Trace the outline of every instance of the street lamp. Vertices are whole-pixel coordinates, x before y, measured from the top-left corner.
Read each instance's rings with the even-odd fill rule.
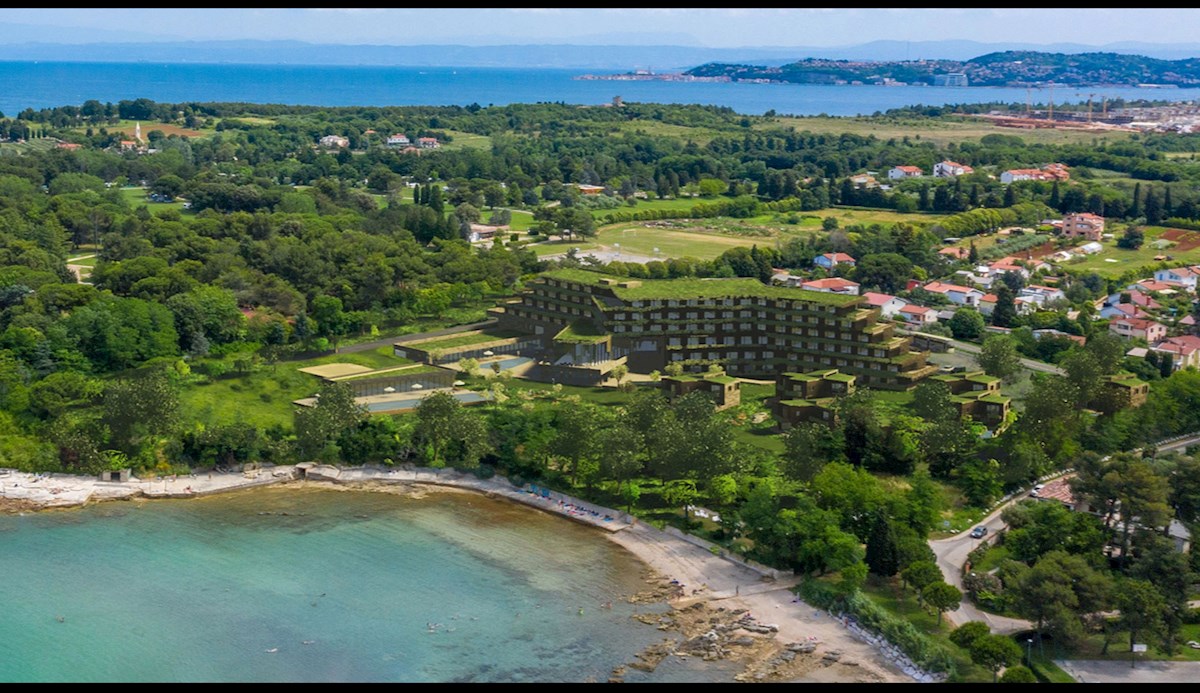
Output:
[[[1032,638],[1027,638],[1027,650],[1026,665],[1032,669],[1031,658],[1031,652]]]

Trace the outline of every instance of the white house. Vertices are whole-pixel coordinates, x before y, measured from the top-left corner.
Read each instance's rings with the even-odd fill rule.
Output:
[[[934,323],[938,321],[938,312],[930,308],[913,304],[908,304],[899,309],[897,316],[905,322],[918,327]]]
[[[976,308],[985,294],[981,290],[937,281],[933,281],[923,286],[924,290],[944,295],[954,304]]]
[[[888,179],[898,179],[920,177],[923,175],[923,171],[920,167],[903,165],[894,167],[888,171]]]
[[[1028,298],[1033,302],[1040,306],[1044,306],[1046,303],[1061,299],[1065,299],[1065,293],[1061,290],[1055,287],[1042,286],[1038,285],[1030,285],[1018,291],[1018,297]]]
[[[336,135],[327,135],[320,138],[319,142],[322,147],[329,148],[343,148],[349,146],[349,139],[345,137]]]
[[[428,137],[419,137],[417,140],[417,146],[420,148],[436,148],[440,146],[440,142],[436,138]]]
[[[860,284],[841,278],[834,277],[804,282],[800,286],[800,288],[812,291],[816,291],[852,295],[858,295]]]
[[[1183,285],[1193,292],[1196,290],[1197,280],[1200,275],[1200,267],[1180,267],[1177,268],[1158,270],[1154,272],[1154,278],[1159,281],[1168,282],[1175,282]]]
[[[405,134],[393,134],[388,137],[385,144],[389,147],[404,147],[410,145],[410,140]]]
[[[831,269],[839,264],[848,264],[851,268],[855,266],[856,262],[855,258],[845,253],[837,252],[835,253],[825,253],[814,258],[814,264],[827,269]]]
[[[873,292],[866,292],[862,294],[866,299],[868,304],[881,310],[881,316],[885,318],[890,318],[896,315],[899,310],[908,304],[907,301],[891,295]]]
[[[969,166],[964,165],[951,161],[947,160],[935,164],[933,174],[936,177],[954,177],[972,173],[973,169]]]

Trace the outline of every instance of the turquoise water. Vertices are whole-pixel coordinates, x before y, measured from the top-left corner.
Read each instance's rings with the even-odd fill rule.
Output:
[[[437,494],[418,500],[390,494],[272,487],[195,500],[105,503],[79,510],[0,517],[0,682],[473,682],[600,681],[664,633],[630,618],[634,611],[662,611],[665,605],[634,606],[622,599],[642,588],[642,564],[592,529],[516,505],[471,494]],[[631,670],[628,680],[706,680],[723,674],[669,661],[651,676]]]
[[[78,105],[89,99],[113,103],[145,97],[159,102],[232,101],[329,106],[488,105],[558,101],[574,104],[603,104],[620,94],[626,102],[682,103],[727,106],[742,114],[761,114],[774,108],[779,114],[853,116],[910,105],[940,105],[999,101],[1024,105],[1029,95],[1024,88],[782,85],[649,81],[589,81],[572,79],[583,70],[488,68],[122,63],[28,62],[0,62],[0,111],[12,118],[23,109]],[[1086,103],[1091,93],[1097,103],[1103,98],[1186,100],[1200,98],[1200,89],[1140,89],[1132,87],[1092,87],[1076,89],[1060,87],[1053,90],[1032,90],[1034,103]]]

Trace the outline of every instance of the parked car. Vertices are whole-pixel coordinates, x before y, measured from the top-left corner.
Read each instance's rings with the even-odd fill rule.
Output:
[[[978,526],[973,529],[970,535],[973,538],[983,538],[988,533],[988,528],[984,526]]]
[[[1041,489],[1044,488],[1045,484],[1036,484],[1030,492],[1030,496],[1037,497]]]

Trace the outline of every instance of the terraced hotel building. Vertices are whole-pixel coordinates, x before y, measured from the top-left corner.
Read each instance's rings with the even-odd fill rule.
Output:
[[[498,328],[533,335],[538,346],[539,371],[527,374],[532,377],[578,384],[601,382],[616,365],[626,363],[631,372],[647,373],[677,361],[694,370],[719,362],[730,376],[771,379],[778,373],[835,369],[856,377],[858,385],[882,389],[907,390],[938,370],[925,362],[929,352],[912,350],[910,337],[896,336],[894,324],[880,321],[880,310],[871,308],[862,297],[764,285],[755,279],[639,279],[618,278],[583,270],[548,271],[529,284],[521,297],[488,312],[498,319]]]

